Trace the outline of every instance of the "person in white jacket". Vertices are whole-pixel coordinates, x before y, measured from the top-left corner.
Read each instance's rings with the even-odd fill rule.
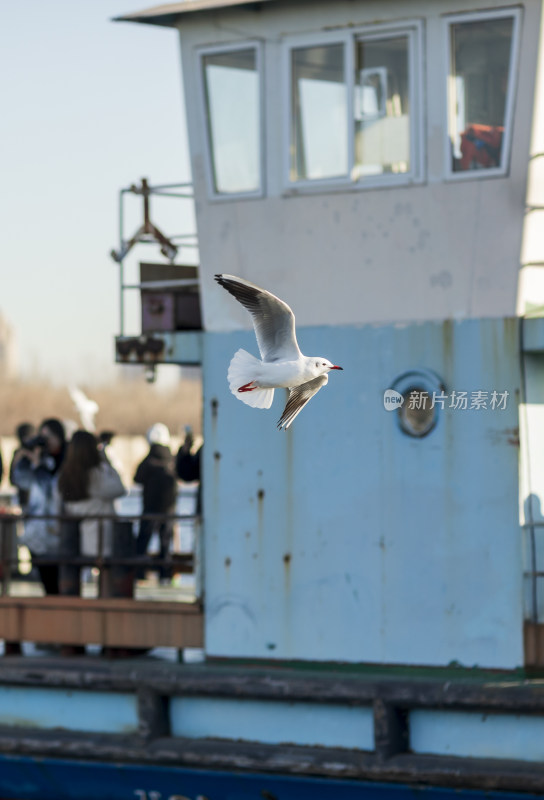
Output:
[[[68,515],[81,518],[80,529],[80,551],[82,555],[94,556],[101,555],[108,556],[112,554],[113,531],[113,519],[99,520],[102,516],[111,517],[115,514],[114,500],[126,494],[126,489],[119,474],[106,458],[103,451],[99,449],[96,437],[88,431],[78,430],[72,435],[58,480],[58,489],[64,505],[64,512]],[[100,527],[102,531],[102,546],[100,549]]]

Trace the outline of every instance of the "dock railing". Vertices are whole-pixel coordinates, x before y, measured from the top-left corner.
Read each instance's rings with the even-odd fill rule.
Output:
[[[524,641],[525,667],[541,669],[544,665],[544,519],[526,522],[522,526],[525,535],[524,546],[525,554],[523,594],[524,598]]]
[[[84,647],[91,644],[110,649],[151,649],[155,647],[173,647],[179,649],[203,646],[203,618],[201,600],[200,520],[198,516],[185,514],[162,514],[97,516],[37,515],[20,514],[8,509],[0,512],[0,639],[4,639],[6,652],[16,652],[23,641]],[[55,552],[32,554],[31,563],[21,559],[25,543],[24,528],[31,522],[53,522],[58,532],[58,547]],[[136,553],[136,536],[142,521],[148,522],[151,535],[158,534],[162,542],[162,553]],[[96,522],[97,540],[96,555],[82,554],[80,546],[80,523]],[[45,595],[39,574],[40,567],[58,567],[58,593]],[[194,534],[191,550],[181,549],[180,525],[190,525]]]

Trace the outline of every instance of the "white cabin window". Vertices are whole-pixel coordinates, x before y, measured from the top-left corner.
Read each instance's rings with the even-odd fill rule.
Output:
[[[288,185],[300,187],[332,184],[370,186],[413,181],[421,178],[422,156],[421,91],[420,24],[381,27],[346,33],[326,41],[287,43],[289,107],[290,111],[288,141],[289,162]]]
[[[355,168],[357,176],[379,175],[391,173],[409,173],[411,169],[410,124],[409,40],[406,35],[384,39],[358,40],[356,49],[355,126]]]
[[[299,48],[292,50],[292,159],[291,170],[292,180],[307,179],[320,179],[348,175],[347,111],[347,90],[345,78],[345,47],[341,44],[334,45]]]
[[[519,12],[514,10],[458,16],[447,19],[448,80],[447,87],[448,109],[448,131],[446,161],[448,177],[477,177],[475,170],[484,175],[506,174],[508,168],[512,118],[515,66],[517,51],[517,32]]]
[[[205,119],[207,131],[211,189],[213,195],[257,194],[261,192],[261,84],[258,48],[245,46],[201,53],[203,87],[205,103]]]

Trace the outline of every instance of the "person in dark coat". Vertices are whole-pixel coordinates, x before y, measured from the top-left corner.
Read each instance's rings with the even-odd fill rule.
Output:
[[[196,452],[192,452],[193,442],[193,436],[190,428],[187,428],[185,438],[177,453],[176,460],[176,473],[178,478],[185,482],[199,481],[196,506],[195,510],[197,515],[201,514],[202,507],[201,490],[201,457],[202,445]]]
[[[20,458],[19,452],[25,448],[25,442],[32,439],[36,434],[36,428],[32,423],[24,422],[18,425],[15,432],[19,443],[13,454],[10,466],[9,477],[10,483],[18,489],[18,498],[20,507],[25,511],[29,498],[29,490],[17,486],[14,480],[14,466]]]
[[[174,460],[170,450],[170,435],[167,427],[161,423],[157,423],[148,430],[146,437],[150,446],[148,454],[137,468],[133,481],[143,487],[143,514],[174,514],[177,495],[177,484],[174,468]],[[169,551],[173,528],[171,520],[163,520],[141,519],[135,550],[138,555],[146,555],[152,535],[157,532],[160,542],[159,558],[165,558]],[[167,569],[162,568],[160,572],[162,578],[168,577]]]

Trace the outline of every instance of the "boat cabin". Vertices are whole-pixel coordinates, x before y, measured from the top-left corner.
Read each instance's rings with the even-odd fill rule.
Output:
[[[541,166],[541,3],[415,2],[206,2],[187,0],[126,15],[121,20],[175,27],[179,32],[200,259],[198,273],[202,321],[199,349],[204,389],[205,650],[209,657],[442,666],[450,664],[510,669],[539,663],[542,612],[538,578],[541,531],[532,509],[544,476],[533,446],[543,438],[531,395],[539,389],[542,341],[538,319],[523,319],[542,304],[539,180]],[[257,353],[249,314],[212,280],[218,271],[238,275],[274,292],[294,309],[301,351],[322,354],[345,368],[283,433],[275,429],[285,399],[279,390],[271,412],[251,410],[231,395],[225,378],[230,359],[239,346]],[[194,357],[194,335],[155,333],[167,338],[176,363]]]

